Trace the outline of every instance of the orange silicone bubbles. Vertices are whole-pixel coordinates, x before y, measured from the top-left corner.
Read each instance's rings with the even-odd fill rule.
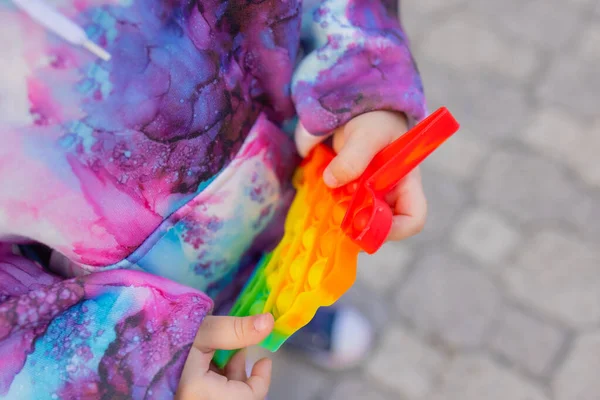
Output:
[[[385,196],[398,182],[458,129],[458,124],[445,108],[441,108],[377,154],[359,179],[340,188],[332,190],[325,185],[322,176],[324,170],[336,155],[325,145],[318,145],[299,167],[293,179],[297,192],[286,219],[284,236],[276,248],[264,256],[252,277],[238,298],[231,311],[231,316],[245,316],[268,312],[274,316],[275,324],[273,331],[260,345],[274,352],[295,332],[310,322],[319,307],[332,305],[351,287],[356,278],[357,258],[361,249],[372,254],[385,242],[392,225],[393,213],[390,207],[384,200]],[[216,351],[214,362],[223,367],[235,351]]]

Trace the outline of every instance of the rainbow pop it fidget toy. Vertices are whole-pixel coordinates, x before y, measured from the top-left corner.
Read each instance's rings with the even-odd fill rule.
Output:
[[[405,176],[446,140],[458,130],[459,125],[446,108],[440,108],[408,132],[386,147],[375,156],[361,177],[355,181],[336,189],[330,189],[324,183],[322,177],[325,167],[335,158],[335,153],[325,145],[318,145],[303,162],[295,173],[294,182],[297,192],[286,219],[284,237],[273,251],[264,256],[253,275],[230,311],[231,316],[247,316],[270,312],[275,318],[274,330],[260,345],[274,352],[295,332],[307,324],[314,316],[319,307],[332,305],[351,287],[356,278],[357,258],[361,250],[371,254],[377,251],[385,241],[391,229],[393,212],[383,198]],[[225,365],[236,351],[219,350],[215,354],[214,361],[219,368]]]

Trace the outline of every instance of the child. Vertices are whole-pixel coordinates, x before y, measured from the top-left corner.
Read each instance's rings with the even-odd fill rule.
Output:
[[[374,154],[425,115],[422,87],[392,0],[326,0],[301,2],[297,0],[46,0],[59,14],[40,9],[38,2],[23,9],[8,0],[0,0],[0,183],[0,296],[0,399],[169,399],[245,399],[264,398],[269,386],[270,361],[258,361],[249,379],[243,370],[243,351],[222,371],[208,371],[214,348],[242,348],[259,342],[273,327],[270,315],[240,319],[206,315],[225,312],[262,254],[277,244],[293,193],[290,177],[299,160],[293,138],[301,155],[330,135],[339,154],[323,176],[332,188],[358,177]],[[409,176],[388,199],[396,212],[391,240],[399,240],[420,231],[427,210],[417,171]],[[83,47],[60,36],[74,31],[77,26],[84,28],[90,41]]]

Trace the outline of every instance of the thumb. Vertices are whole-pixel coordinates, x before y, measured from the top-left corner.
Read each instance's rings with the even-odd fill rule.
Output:
[[[344,185],[360,177],[376,154],[391,142],[405,130],[405,125],[402,125],[402,120],[391,118],[388,113],[380,112],[373,112],[358,116],[349,122],[342,131],[335,134],[334,143],[339,135],[343,135],[343,143],[337,155],[324,171],[323,178],[327,186],[334,188]]]
[[[207,371],[215,350],[234,350],[241,349],[258,344],[269,335],[273,328],[274,324],[274,319],[270,313],[246,317],[218,316],[206,316],[196,335],[193,345],[193,349],[199,353],[197,363],[202,365]]]
[[[206,353],[210,352],[217,349],[230,350],[245,348],[259,343],[266,338],[273,328],[274,324],[274,320],[272,314],[261,314],[256,316],[243,317],[221,316],[207,316],[201,325],[196,335],[194,342],[194,347]]]

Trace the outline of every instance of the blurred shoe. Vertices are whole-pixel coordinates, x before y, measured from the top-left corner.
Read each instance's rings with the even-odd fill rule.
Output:
[[[321,308],[310,323],[289,338],[283,347],[302,352],[314,364],[322,368],[333,370],[341,370],[355,367],[365,360],[373,347],[374,337],[374,330],[368,319],[355,308],[348,306],[340,306],[328,308]]]

